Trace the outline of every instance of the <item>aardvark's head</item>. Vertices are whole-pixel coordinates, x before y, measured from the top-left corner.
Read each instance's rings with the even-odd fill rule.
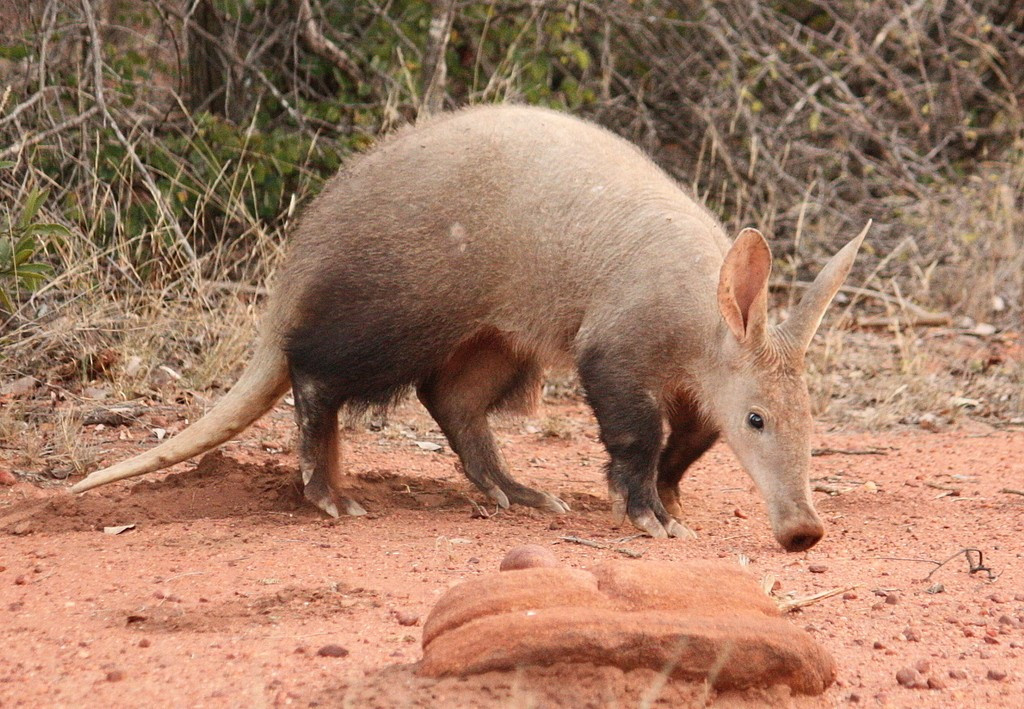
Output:
[[[707,403],[709,414],[765,498],[775,537],[787,551],[802,551],[816,544],[824,534],[824,527],[813,506],[809,483],[810,441],[813,426],[804,374],[804,355],[826,309],[851,268],[870,224],[829,261],[786,321],[774,328],[767,323],[767,299],[772,257],[766,239],[755,228],[741,231],[723,262],[718,289],[718,303],[723,323],[719,333],[722,355],[707,387],[710,399]]]

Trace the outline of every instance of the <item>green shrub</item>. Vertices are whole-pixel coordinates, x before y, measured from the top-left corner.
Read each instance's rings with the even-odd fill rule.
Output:
[[[53,273],[52,266],[36,259],[45,246],[40,237],[65,237],[71,235],[63,225],[37,220],[39,210],[47,196],[47,189],[34,189],[28,193],[19,215],[15,219],[8,213],[5,226],[0,234],[0,307],[9,312],[13,312],[23,290],[28,291],[34,290]],[[0,169],[11,168],[14,163],[2,162]]]

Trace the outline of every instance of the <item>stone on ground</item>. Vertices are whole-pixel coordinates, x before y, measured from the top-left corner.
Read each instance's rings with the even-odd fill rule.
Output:
[[[503,568],[513,569],[475,579],[453,587],[440,599],[425,622],[423,636],[424,657],[418,672],[428,677],[465,676],[494,671],[512,671],[519,667],[582,664],[616,667],[624,671],[643,669],[665,672],[681,680],[705,681],[718,690],[787,686],[800,694],[821,694],[835,679],[834,659],[807,633],[781,617],[780,611],[749,573],[732,563],[713,561],[678,562],[618,561],[600,563],[588,571],[550,566],[551,555],[518,549],[508,555],[514,559],[536,559],[536,565],[503,562]]]

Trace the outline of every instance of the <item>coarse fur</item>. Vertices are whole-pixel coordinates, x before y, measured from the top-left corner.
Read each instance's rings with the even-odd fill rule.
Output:
[[[575,363],[610,455],[607,481],[617,508],[639,528],[655,536],[691,534],[682,524],[677,485],[686,469],[721,435],[731,445],[767,500],[775,534],[786,549],[808,548],[824,533],[810,500],[808,477],[810,418],[802,358],[824,311],[851,265],[864,232],[830,262],[786,324],[769,327],[766,306],[772,255],[757,230],[744,230],[733,244],[713,216],[632,145],[595,125],[547,109],[502,106],[476,108],[445,115],[403,130],[347,164],[306,210],[282,268],[254,362],[235,388],[205,417],[173,440],[78,483],[77,491],[182,461],[228,439],[268,410],[290,382],[296,398],[300,465],[309,500],[331,514],[360,514],[363,508],[343,495],[337,420],[339,408],[387,405],[412,387],[445,433],[471,481],[500,504],[519,503],[561,512],[569,509],[562,500],[514,481],[486,421],[494,409],[528,410],[537,399],[545,367]],[[764,427],[752,431],[750,413],[758,414]]]

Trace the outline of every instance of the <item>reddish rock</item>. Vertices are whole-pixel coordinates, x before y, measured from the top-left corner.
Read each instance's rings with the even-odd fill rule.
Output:
[[[987,673],[987,678],[991,680],[1000,681],[1004,680],[1007,676],[1007,671],[1000,669],[989,669]]]
[[[968,678],[968,674],[965,670],[961,669],[950,669],[948,673],[950,678],[962,680]]]
[[[610,562],[598,565],[591,573],[565,568],[531,568],[479,578],[456,586],[443,596],[426,621],[423,635],[424,657],[418,672],[431,677],[477,674],[490,671],[513,671],[520,667],[586,663],[623,669],[669,670],[672,677],[707,682],[716,689],[762,687],[783,684],[800,693],[819,694],[835,680],[835,664],[828,654],[811,636],[780,617],[779,610],[750,574],[732,563],[698,561],[684,564],[659,562]]]
[[[109,682],[119,682],[124,680],[126,676],[125,671],[117,669],[109,671],[106,675],[106,680]]]
[[[808,566],[808,570],[812,573],[819,574],[827,572],[827,566],[823,564],[812,564]]]
[[[689,614],[711,615],[732,614],[738,611],[755,612],[774,617],[780,614],[777,604],[762,591],[755,579],[739,565],[729,562],[695,560],[684,564],[675,562],[643,561],[606,562],[595,567],[592,572],[602,593],[614,598],[616,605],[625,609],[678,611]]]
[[[436,636],[483,616],[561,606],[602,608],[610,606],[610,600],[597,589],[597,581],[592,574],[574,569],[533,568],[477,578],[458,585],[448,590],[434,607],[425,622],[423,632],[423,644],[426,648]]]
[[[909,667],[904,667],[896,672],[896,680],[901,686],[912,689],[927,688],[927,682],[916,669]]]
[[[0,470],[0,486],[12,486],[17,483],[17,479],[11,472],[4,470]]]
[[[556,567],[560,565],[553,553],[547,548],[537,545],[523,545],[510,550],[505,556],[500,565],[500,571],[520,570],[530,568]]]
[[[938,690],[942,690],[946,688],[946,684],[944,680],[937,676],[932,675],[927,678],[927,685],[929,689]]]
[[[420,616],[418,614],[406,611],[395,611],[394,614],[395,618],[400,625],[409,627],[410,626],[414,626],[418,624],[420,620]]]
[[[345,648],[336,644],[330,644],[322,647],[317,651],[317,655],[323,657],[341,658],[349,655],[349,651]]]

